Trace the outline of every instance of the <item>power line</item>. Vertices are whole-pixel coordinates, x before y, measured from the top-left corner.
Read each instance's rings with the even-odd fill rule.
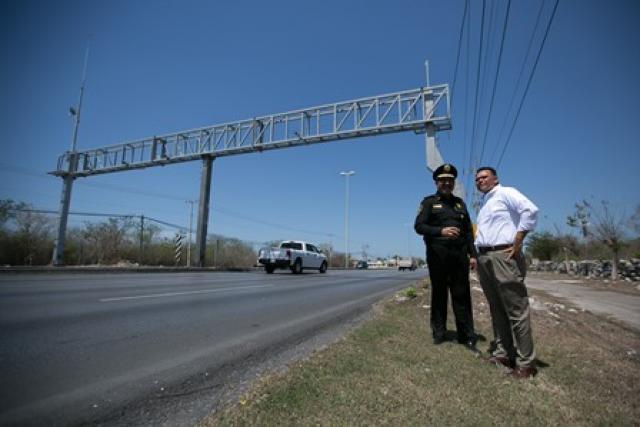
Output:
[[[478,95],[480,83],[480,70],[482,55],[484,28],[485,12],[486,0],[483,0],[482,5],[482,10],[481,21],[479,49],[477,66],[476,75],[476,84],[474,106],[474,111],[471,131],[472,131],[470,151],[469,160],[469,169],[471,170],[473,166],[473,162],[472,160],[474,151],[475,139],[475,132],[477,116],[478,104]]]
[[[479,94],[480,110],[482,110],[482,101],[485,97],[485,90],[488,85],[486,81],[489,76],[488,70],[489,58],[493,49],[493,36],[494,20],[497,20],[497,12],[499,8],[497,7],[495,2],[490,1],[487,13],[488,21],[484,28],[486,28],[485,35],[486,40],[485,41],[484,53],[482,61],[481,81]],[[482,116],[479,110],[479,117]],[[481,127],[479,123],[477,127]]]
[[[545,1],[541,0],[538,12],[531,36],[529,40],[528,45],[518,76],[509,104],[506,114],[491,155],[488,162],[492,163],[497,151],[500,146],[499,140],[501,142],[508,119],[508,112],[512,110],[516,95],[524,74],[524,70],[532,48],[534,39],[538,29],[544,7]]]
[[[467,179],[468,177],[469,171],[466,164],[467,150],[468,122],[468,112],[470,101],[469,102],[470,97],[468,96],[469,90],[470,59],[470,37],[471,27],[470,23],[471,19],[467,19],[466,44],[466,62],[465,85],[465,103],[464,116],[463,139],[463,159],[462,163],[463,171],[463,182],[468,183]],[[468,185],[467,188],[467,198],[468,196]]]
[[[143,195],[177,201],[188,201],[188,199],[181,197],[158,193],[152,192],[121,186],[110,184],[103,184],[87,182],[80,181],[78,183],[84,186],[94,187],[98,188],[102,188],[117,191],[123,191],[134,194],[138,194]]]
[[[451,108],[453,108],[454,94],[457,78],[459,64],[462,44],[462,40],[464,31],[464,24],[467,17],[467,13],[469,2],[469,0],[465,0],[463,15],[460,27],[457,54],[456,59],[456,63],[454,71],[454,77],[451,90]]]
[[[254,218],[220,207],[213,207],[211,210],[236,218],[255,223],[266,225],[271,227],[313,235],[328,237],[340,236],[330,233],[325,233],[300,229]],[[121,186],[107,184],[87,183],[82,184],[96,187],[100,187],[129,193],[146,195],[161,198],[180,201],[186,200],[175,196],[166,195],[129,188]],[[48,176],[26,168],[12,167],[6,169],[13,169],[13,172],[44,178]],[[139,215],[107,214],[98,214],[82,212],[75,212],[74,215],[113,217],[134,217]],[[147,218],[158,223],[180,229],[186,229],[186,227],[180,226],[155,219],[145,216]],[[30,210],[34,212],[57,214],[57,211],[40,209],[41,210]],[[0,163],[3,168],[4,164]]]
[[[174,224],[143,215],[125,214],[105,213],[83,212],[74,212],[70,211],[69,215],[97,217],[120,218],[128,219],[133,218],[138,218],[143,217],[147,220],[158,223],[163,225],[181,230],[186,230],[186,227]],[[12,211],[21,212],[28,212],[44,214],[50,214],[57,215],[58,211],[43,209],[9,208],[8,210]]]
[[[550,30],[553,21],[556,13],[559,2],[559,0],[556,0],[554,7],[545,32],[544,37],[541,44],[534,64],[530,75],[522,98],[509,134],[497,164],[496,168],[499,168],[503,157],[509,144],[523,105],[525,100],[538,64]]]
[[[71,212],[70,210],[69,215],[87,216],[102,217],[127,218],[133,218],[141,215],[127,214],[103,213],[79,212]],[[28,212],[46,214],[58,214],[58,212],[53,210],[43,209],[14,208],[7,209],[11,211],[22,212]]]
[[[268,226],[281,229],[303,233],[307,234],[316,235],[327,237],[341,237],[335,234],[312,231],[306,230],[266,221],[254,218],[235,212],[229,210],[225,208],[215,208],[215,207],[211,210],[224,214],[251,222],[257,223]]]
[[[139,194],[154,197],[177,201],[185,201],[189,200],[181,197],[146,191],[128,187],[102,183],[95,183],[83,181],[76,181],[76,185],[98,188],[102,188],[122,192],[126,192],[134,194]],[[0,162],[0,166],[7,171],[19,174],[46,179],[51,178],[57,178],[37,170],[14,166],[3,163]]]
[[[508,21],[510,10],[511,0],[508,0],[503,27],[502,35],[499,52],[498,59],[497,69],[493,84],[492,94],[491,98],[489,111],[481,150],[479,160],[481,163],[483,157],[485,148],[488,131],[490,125],[493,108],[495,97],[497,83],[500,73],[502,56]]]

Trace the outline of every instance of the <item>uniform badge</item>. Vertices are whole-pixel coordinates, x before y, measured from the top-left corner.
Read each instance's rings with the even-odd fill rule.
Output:
[[[444,171],[446,172],[450,172],[451,168],[449,164],[445,164],[444,167]]]
[[[455,207],[458,209],[462,209],[462,205],[460,203],[456,203]]]
[[[433,207],[435,209],[442,209],[443,205],[441,204],[434,204]]]

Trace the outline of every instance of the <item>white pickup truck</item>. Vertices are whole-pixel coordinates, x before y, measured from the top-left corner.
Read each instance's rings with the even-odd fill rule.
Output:
[[[326,256],[317,249],[314,245],[301,241],[284,241],[277,247],[259,249],[258,262],[264,266],[266,273],[271,274],[275,269],[282,268],[282,269],[289,268],[295,274],[300,274],[305,269],[317,269],[321,273],[326,273],[328,265]]]

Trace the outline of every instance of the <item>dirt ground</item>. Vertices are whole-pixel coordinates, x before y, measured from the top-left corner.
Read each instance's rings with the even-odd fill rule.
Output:
[[[548,279],[557,280],[567,283],[588,287],[593,289],[608,290],[627,294],[640,296],[640,282],[621,280],[612,281],[608,279],[594,278],[549,272],[535,272],[529,271],[526,275]]]

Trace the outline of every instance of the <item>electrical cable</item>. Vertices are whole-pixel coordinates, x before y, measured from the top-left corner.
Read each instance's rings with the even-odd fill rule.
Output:
[[[541,44],[534,64],[530,75],[522,98],[518,109],[512,126],[501,154],[497,164],[498,169],[509,144],[523,105],[525,100],[538,64],[550,30],[552,24],[559,4],[559,0],[556,0],[554,7],[545,32],[544,37]]]
[[[509,104],[508,108],[506,109],[507,113],[504,120],[499,133],[491,155],[489,158],[489,163],[493,163],[497,151],[500,145],[499,143],[502,139],[508,120],[508,112],[511,111],[516,97],[517,92],[523,77],[526,64],[529,57],[535,36],[538,31],[541,16],[544,8],[545,0],[541,0],[536,20],[528,45],[516,82]]]
[[[470,102],[470,97],[468,96],[469,90],[470,60],[470,32],[471,28],[470,24],[471,18],[467,19],[466,44],[466,62],[465,85],[465,103],[464,116],[463,139],[463,155],[462,159],[463,177],[463,182],[467,184],[470,172],[466,165],[467,149],[468,123],[468,119],[469,115],[468,111]],[[468,184],[465,188],[467,193],[465,199],[468,199],[469,193]]]
[[[510,10],[511,0],[508,0],[503,27],[502,36],[499,52],[498,59],[497,69],[494,80],[488,116],[479,159],[479,162],[482,162],[483,157],[489,128],[494,104],[497,84],[500,73],[501,67],[501,63],[506,33]]]
[[[456,63],[454,71],[454,76],[451,91],[451,108],[453,108],[454,95],[455,91],[455,86],[456,84],[459,65],[461,51],[463,34],[464,32],[464,27],[465,21],[467,17],[467,13],[469,2],[469,0],[465,0],[465,4],[464,9],[462,21],[460,26],[457,55],[456,58]]]
[[[473,157],[475,141],[475,132],[477,116],[478,104],[478,94],[480,83],[480,68],[481,64],[483,43],[484,27],[485,14],[486,0],[483,0],[482,5],[482,10],[481,21],[479,49],[477,66],[476,75],[476,82],[473,119],[472,121],[470,154],[469,159],[469,170],[473,169]]]

